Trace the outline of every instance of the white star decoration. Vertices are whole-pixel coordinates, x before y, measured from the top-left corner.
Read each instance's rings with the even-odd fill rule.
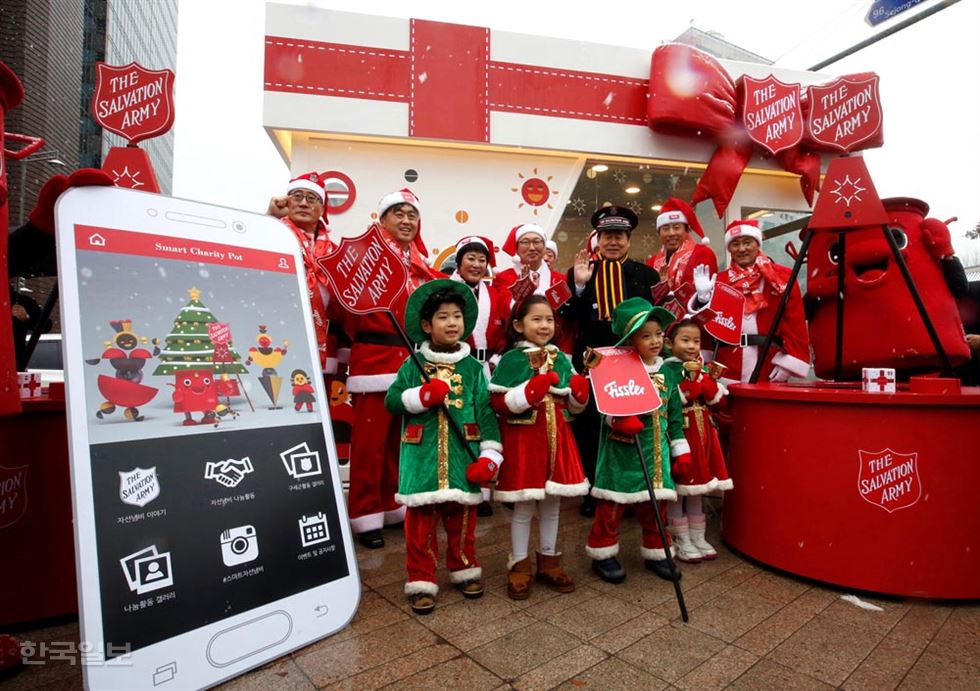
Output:
[[[138,180],[139,175],[141,171],[137,171],[134,173],[130,173],[126,165],[122,171],[113,170],[114,181],[117,186],[136,189],[145,185],[145,183]]]
[[[861,202],[860,193],[866,191],[866,188],[860,186],[861,178],[859,177],[851,181],[848,173],[843,180],[833,180],[837,187],[831,190],[831,194],[835,195],[835,204],[843,201],[848,208],[852,200]]]
[[[584,199],[577,197],[570,200],[570,204],[573,210],[579,215],[584,214],[586,209],[586,203]]]

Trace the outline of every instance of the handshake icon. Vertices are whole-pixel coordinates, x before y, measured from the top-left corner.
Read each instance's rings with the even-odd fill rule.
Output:
[[[223,461],[207,463],[204,475],[205,479],[212,479],[224,486],[229,488],[233,488],[240,484],[247,474],[253,472],[253,467],[249,457],[244,457],[240,460],[230,459]]]

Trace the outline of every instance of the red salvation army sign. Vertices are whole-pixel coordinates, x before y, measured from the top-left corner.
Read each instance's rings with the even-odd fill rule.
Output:
[[[333,292],[345,309],[356,314],[365,314],[389,309],[404,289],[408,278],[407,269],[399,256],[385,240],[378,229],[373,226],[366,233],[355,238],[342,238],[337,249],[332,253],[317,260],[318,265],[325,271]]]
[[[111,66],[99,61],[97,65],[97,79],[92,101],[92,108],[95,119],[104,128],[128,140],[131,144],[166,133],[173,124],[174,117],[173,98],[174,72],[168,69],[158,70],[149,70],[134,62],[124,66]]]
[[[744,297],[741,292],[729,285],[716,282],[708,307],[714,314],[713,318],[703,324],[703,328],[713,337],[729,345],[739,345],[741,336],[744,302]]]
[[[828,84],[808,87],[809,114],[806,124],[806,138],[833,150],[850,153],[869,140],[881,138],[882,112],[878,87],[879,79],[876,74],[863,79],[840,78]]]
[[[747,76],[742,78],[741,87],[741,114],[742,122],[750,139],[773,154],[797,145],[801,141],[804,131],[803,117],[800,100],[800,84],[785,84],[771,75],[760,81]]]
[[[590,370],[590,379],[597,408],[601,413],[612,416],[638,415],[651,412],[660,406],[660,398],[656,387],[646,370],[637,352],[632,348],[612,347],[594,349],[602,356],[600,362]]]
[[[879,452],[858,451],[859,462],[858,490],[862,499],[891,513],[900,509],[907,508],[917,503],[923,493],[918,470],[918,453],[903,454],[887,448]]]

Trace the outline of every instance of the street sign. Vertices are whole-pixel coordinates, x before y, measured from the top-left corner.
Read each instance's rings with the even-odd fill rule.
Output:
[[[874,27],[915,6],[923,2],[925,0],[875,0],[871,6],[865,20],[870,26]]]

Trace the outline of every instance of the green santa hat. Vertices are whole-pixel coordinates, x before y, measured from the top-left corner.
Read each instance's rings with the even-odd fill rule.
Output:
[[[407,301],[404,324],[407,335],[416,343],[421,343],[428,340],[429,336],[421,329],[421,309],[431,295],[441,291],[447,291],[457,293],[463,297],[464,332],[459,341],[464,341],[472,332],[475,326],[479,309],[473,291],[464,283],[450,279],[438,279],[424,283],[413,291]]]
[[[669,311],[661,307],[655,307],[649,302],[643,298],[635,297],[623,301],[615,308],[611,325],[613,333],[621,338],[616,345],[621,346],[628,340],[630,336],[648,321],[654,319],[665,329],[675,320],[675,316]]]

